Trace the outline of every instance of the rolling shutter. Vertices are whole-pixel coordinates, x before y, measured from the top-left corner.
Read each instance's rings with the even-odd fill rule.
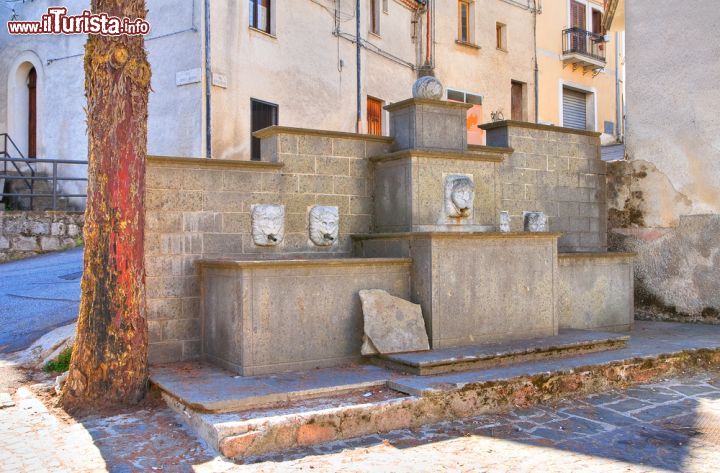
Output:
[[[566,127],[578,129],[586,129],[587,118],[586,105],[586,94],[565,88],[563,90],[563,126]]]

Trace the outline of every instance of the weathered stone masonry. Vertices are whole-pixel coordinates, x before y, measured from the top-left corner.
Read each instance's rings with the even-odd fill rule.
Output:
[[[310,258],[328,256],[349,256],[351,251],[350,233],[368,233],[372,228],[371,177],[367,157],[388,152],[393,141],[385,137],[275,128],[261,133],[264,162],[164,158],[152,157],[148,159],[147,183],[146,248],[148,314],[152,361],[157,362],[194,358],[200,354],[199,281],[195,260],[222,256],[250,259],[284,257]],[[250,216],[251,204],[283,203],[286,207],[284,242],[277,246],[259,247],[252,242]],[[314,205],[338,206],[340,213],[340,240],[335,246],[323,248],[309,243],[307,232],[307,209]]]
[[[251,260],[300,258],[349,257],[353,254],[351,235],[377,231],[373,216],[373,164],[369,158],[389,154],[393,149],[392,138],[312,130],[272,127],[257,134],[262,140],[262,162],[152,157],[148,158],[146,208],[146,252],[148,312],[151,361],[155,363],[197,358],[201,354],[200,286],[196,260],[220,257]],[[497,147],[511,147],[515,150],[469,147],[468,152],[497,156],[498,163],[487,163],[491,168],[500,167],[499,177],[487,186],[491,194],[478,193],[476,207],[483,224],[498,226],[500,210],[510,211],[513,231],[522,230],[522,211],[545,211],[549,217],[550,231],[566,233],[560,243],[560,251],[605,251],[605,200],[604,165],[599,159],[599,134],[510,122],[487,125],[489,143]],[[252,241],[250,216],[252,204],[285,204],[285,236],[280,246],[257,247]],[[340,213],[340,239],[333,247],[317,247],[309,241],[307,231],[308,209],[314,205],[338,206]]]
[[[84,217],[83,212],[76,212],[40,211],[36,212],[16,211],[1,211],[0,216],[0,262],[8,260],[23,258],[40,254],[74,247],[82,244],[82,232]]]

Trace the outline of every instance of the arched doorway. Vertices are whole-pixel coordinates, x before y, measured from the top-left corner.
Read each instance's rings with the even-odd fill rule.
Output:
[[[28,123],[27,138],[28,136],[27,158],[37,158],[37,74],[36,70],[33,66],[29,72],[27,77],[28,99]]]

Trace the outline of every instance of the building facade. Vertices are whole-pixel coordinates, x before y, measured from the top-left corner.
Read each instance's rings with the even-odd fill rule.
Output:
[[[153,74],[148,127],[148,154],[246,160],[259,158],[259,143],[251,133],[272,124],[296,127],[387,135],[389,130],[385,105],[405,99],[418,75],[433,74],[445,85],[446,99],[472,103],[468,116],[468,139],[471,144],[484,144],[484,132],[476,126],[500,118],[579,127],[594,131],[610,131],[605,141],[613,141],[617,135],[615,35],[587,35],[584,31],[596,29],[596,11],[602,16],[603,5],[593,0],[353,0],[306,0],[281,3],[275,0],[253,0],[249,2],[188,0],[147,0],[152,31],[146,38]],[[23,155],[62,159],[86,159],[83,77],[83,36],[11,36],[0,30],[0,92],[0,126],[0,133],[9,133]],[[0,9],[3,18],[38,19],[55,1],[39,0]],[[570,96],[585,100],[587,113],[571,119],[562,113],[566,99]],[[28,77],[36,73],[34,130],[28,126],[30,116]],[[577,22],[579,32],[571,34],[571,55],[563,46],[564,30]],[[70,0],[64,3],[72,15],[88,7],[87,0]],[[63,174],[83,174],[84,167],[60,169]],[[608,59],[582,65],[600,52]]]
[[[720,87],[712,78],[720,75],[720,63],[715,59],[720,48],[720,40],[707,34],[718,17],[716,1],[694,0],[685,4],[680,16],[675,3],[646,0],[634,0],[626,4],[625,17],[628,25],[627,50],[633,59],[628,71],[628,121],[626,143],[628,160],[613,164],[610,179],[610,244],[617,249],[627,249],[638,252],[636,267],[637,300],[642,304],[661,308],[665,315],[673,312],[690,319],[717,320],[720,306],[720,123],[717,116],[720,105]],[[676,41],[681,31],[683,42]]]

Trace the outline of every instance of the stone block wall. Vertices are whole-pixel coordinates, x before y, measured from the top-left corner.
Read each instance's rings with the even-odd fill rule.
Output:
[[[194,262],[201,258],[230,257],[238,259],[315,258],[350,255],[352,248],[350,234],[370,232],[372,228],[371,176],[367,157],[387,153],[393,141],[382,137],[274,127],[261,132],[263,162],[152,157],[148,158],[146,201],[146,242],[147,294],[151,363],[196,358],[201,352],[199,273]],[[285,241],[277,247],[258,247],[252,243],[250,214],[252,204],[285,204]],[[340,213],[340,238],[334,246],[326,248],[314,247],[308,237],[308,210],[315,205],[338,206]]]
[[[543,211],[548,217],[549,231],[564,233],[558,243],[560,252],[607,251],[606,164],[600,159],[600,148],[599,133],[520,122],[504,121],[481,126],[487,131],[487,145],[492,146],[512,147],[515,152],[500,165],[500,210],[508,211],[511,216],[511,230],[516,231],[522,230],[522,211]]]
[[[85,213],[77,212],[45,211],[40,212],[22,211],[1,211],[0,216],[0,262],[28,257],[49,252],[72,248],[82,244],[82,231]]]

